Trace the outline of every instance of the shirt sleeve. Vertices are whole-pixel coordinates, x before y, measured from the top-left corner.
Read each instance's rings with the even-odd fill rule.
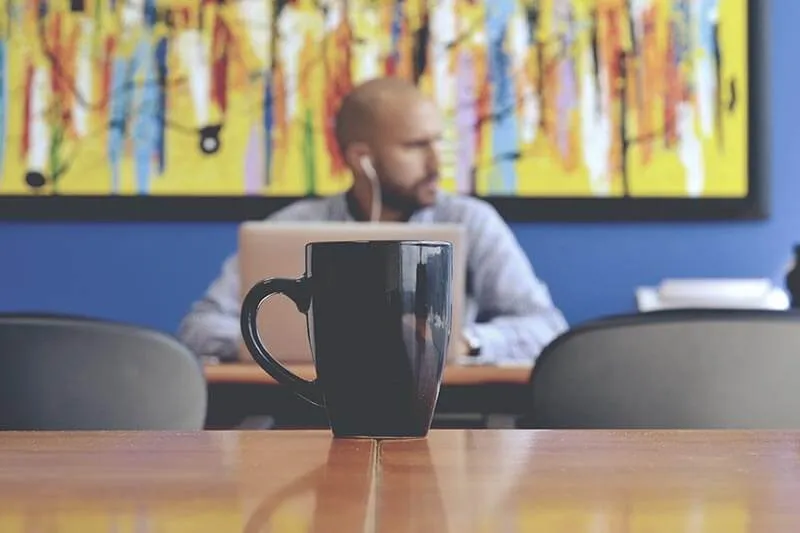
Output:
[[[240,287],[237,255],[232,255],[224,262],[220,275],[212,282],[202,298],[194,302],[189,312],[180,324],[178,338],[198,356],[212,356],[224,360],[237,359],[238,344],[241,337],[239,316],[240,312]]]
[[[481,201],[467,219],[469,241],[468,260],[473,295],[479,308],[477,322],[466,327],[481,343],[481,352],[474,362],[488,364],[532,364],[544,347],[568,328],[567,324],[561,312],[553,303],[547,287],[535,274],[533,268],[510,228],[491,205]]]
[[[215,357],[224,361],[237,359],[239,347],[242,338],[240,321],[241,303],[241,294],[238,256],[234,253],[224,261],[220,274],[209,286],[203,296],[193,304],[179,326],[177,337],[197,355]],[[327,204],[320,200],[307,200],[298,202],[273,214],[266,219],[271,222],[303,222],[327,219]]]

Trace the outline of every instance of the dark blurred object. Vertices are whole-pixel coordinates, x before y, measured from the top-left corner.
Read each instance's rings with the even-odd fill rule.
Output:
[[[793,251],[793,256],[791,266],[786,276],[785,284],[790,296],[790,308],[795,309],[800,308],[800,245],[795,245]]]
[[[678,309],[624,315],[594,320],[574,327],[547,346],[537,360],[531,378],[532,399],[528,414],[518,427],[532,429],[685,429],[800,430],[800,313],[790,311],[731,309]]]
[[[144,328],[87,318],[52,314],[24,314],[0,313],[0,430],[200,430],[204,425],[207,400],[206,382],[200,363],[186,347],[166,334]]]

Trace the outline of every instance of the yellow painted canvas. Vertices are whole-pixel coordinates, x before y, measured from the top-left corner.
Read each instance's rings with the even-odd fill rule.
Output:
[[[358,82],[384,74],[412,79],[436,100],[447,120],[441,161],[444,188],[485,197],[746,197],[748,192],[748,0],[1,0],[0,19],[0,195],[306,196],[331,194],[348,188],[350,178],[334,143],[332,118],[343,95]]]

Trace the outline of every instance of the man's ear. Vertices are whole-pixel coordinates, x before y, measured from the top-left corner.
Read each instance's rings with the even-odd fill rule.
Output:
[[[347,164],[353,173],[360,176],[365,174],[361,166],[361,162],[364,157],[370,157],[371,152],[366,143],[360,142],[355,143],[351,143],[345,151],[344,157]]]

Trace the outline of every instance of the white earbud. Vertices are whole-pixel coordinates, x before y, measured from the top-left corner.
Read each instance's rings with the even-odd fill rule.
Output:
[[[360,158],[360,164],[363,171],[371,183],[372,189],[372,196],[370,220],[372,222],[378,222],[380,218],[382,208],[381,199],[381,192],[376,170],[375,169],[369,156],[365,155]]]
[[[363,171],[368,178],[373,182],[377,181],[377,174],[369,156],[363,155],[360,159],[360,164]]]

